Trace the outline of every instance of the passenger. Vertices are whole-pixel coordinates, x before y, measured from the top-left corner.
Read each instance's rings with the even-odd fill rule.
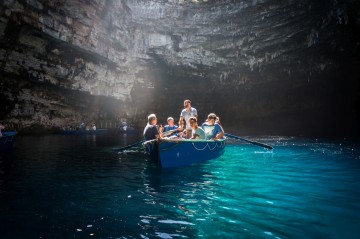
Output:
[[[183,130],[184,129],[183,120],[185,120],[186,128],[186,138],[191,138],[191,134],[192,130],[190,125],[189,122],[190,117],[194,117],[197,118],[197,110],[193,107],[191,107],[191,101],[189,100],[185,100],[184,103],[184,108],[181,112],[180,118],[179,122],[180,130]]]
[[[206,138],[204,130],[200,127],[198,127],[197,121],[196,117],[190,117],[189,122],[191,126],[192,130],[192,135],[191,139],[204,139]]]
[[[223,138],[224,134],[224,131],[220,123],[219,117],[215,116],[217,115],[213,113],[210,113],[207,118],[206,122],[201,125],[203,126],[201,126],[204,130],[206,135],[206,139],[216,140],[219,139]]]
[[[88,131],[90,130],[90,126],[91,125],[87,124],[85,130]]]
[[[2,137],[2,135],[1,130],[5,129],[5,126],[0,123],[0,137]]]
[[[79,127],[81,131],[82,130],[85,130],[85,123],[81,123]]]
[[[162,137],[157,125],[157,119],[155,114],[150,114],[148,117],[148,122],[145,128],[144,129],[143,134],[144,138],[146,141],[155,139],[160,138]]]
[[[164,136],[167,135],[168,137],[173,136],[177,136],[177,131],[170,133],[169,135],[165,134],[166,132],[171,131],[178,129],[178,126],[176,125],[174,125],[174,118],[170,117],[169,118],[168,116],[167,121],[168,124],[164,126],[164,132],[163,130]]]
[[[96,128],[95,124],[92,124],[92,130],[94,130],[95,132]]]

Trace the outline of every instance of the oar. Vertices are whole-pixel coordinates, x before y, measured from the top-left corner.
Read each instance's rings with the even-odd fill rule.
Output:
[[[140,141],[139,141],[133,144],[120,148],[115,148],[112,150],[117,151],[123,151],[130,148],[134,147],[143,143],[144,142],[146,141],[144,140]]]
[[[149,143],[151,143],[158,140],[159,139],[151,139],[153,140],[143,141],[143,145],[145,145]]]
[[[168,136],[177,131],[179,130],[177,129],[173,129],[175,130],[168,130],[170,131],[163,132],[163,136]]]
[[[225,133],[225,137],[226,135],[227,137],[236,139],[244,141],[252,144],[266,148],[271,150],[274,148],[270,146],[259,142],[253,141],[248,140],[237,136],[231,134]]]

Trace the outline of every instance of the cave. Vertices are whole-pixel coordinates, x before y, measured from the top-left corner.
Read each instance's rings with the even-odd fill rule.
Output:
[[[148,114],[156,113],[160,122],[165,123],[168,115],[178,120],[184,99],[190,99],[199,114],[199,121],[204,121],[210,112],[218,114],[224,128],[243,135],[286,135],[328,137],[359,137],[360,95],[359,77],[360,17],[360,2],[350,0],[305,0],[301,1],[285,0],[278,1],[270,0],[122,0],[74,0],[63,2],[55,0],[7,0],[0,3],[0,103],[0,122],[21,132],[41,129],[52,130],[67,125],[79,125],[82,121],[101,122],[117,122],[124,117],[141,129],[146,123]]]

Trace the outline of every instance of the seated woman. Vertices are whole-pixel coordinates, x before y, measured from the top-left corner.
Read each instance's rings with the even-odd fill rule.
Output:
[[[189,120],[190,125],[192,129],[192,137],[191,135],[190,139],[205,139],[205,134],[204,130],[200,127],[198,127],[197,120],[197,118],[195,117],[190,117]]]
[[[206,122],[201,125],[203,126],[201,126],[204,130],[206,135],[206,139],[215,140],[223,138],[224,134],[224,131],[220,124],[219,116],[218,118],[215,113],[210,113],[207,118]]]

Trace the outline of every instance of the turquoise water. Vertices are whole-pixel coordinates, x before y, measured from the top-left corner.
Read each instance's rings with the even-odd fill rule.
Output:
[[[347,140],[322,140],[298,138],[274,137],[251,138],[275,146],[272,153],[258,147],[229,140],[225,153],[222,157],[197,165],[167,170],[162,170],[148,160],[141,151],[131,150],[121,154],[113,153],[112,147],[130,144],[138,140],[119,136],[113,138],[94,136],[71,136],[50,135],[46,136],[19,136],[12,152],[0,155],[0,238],[187,238],[355,238],[360,238],[360,150],[358,143]]]

